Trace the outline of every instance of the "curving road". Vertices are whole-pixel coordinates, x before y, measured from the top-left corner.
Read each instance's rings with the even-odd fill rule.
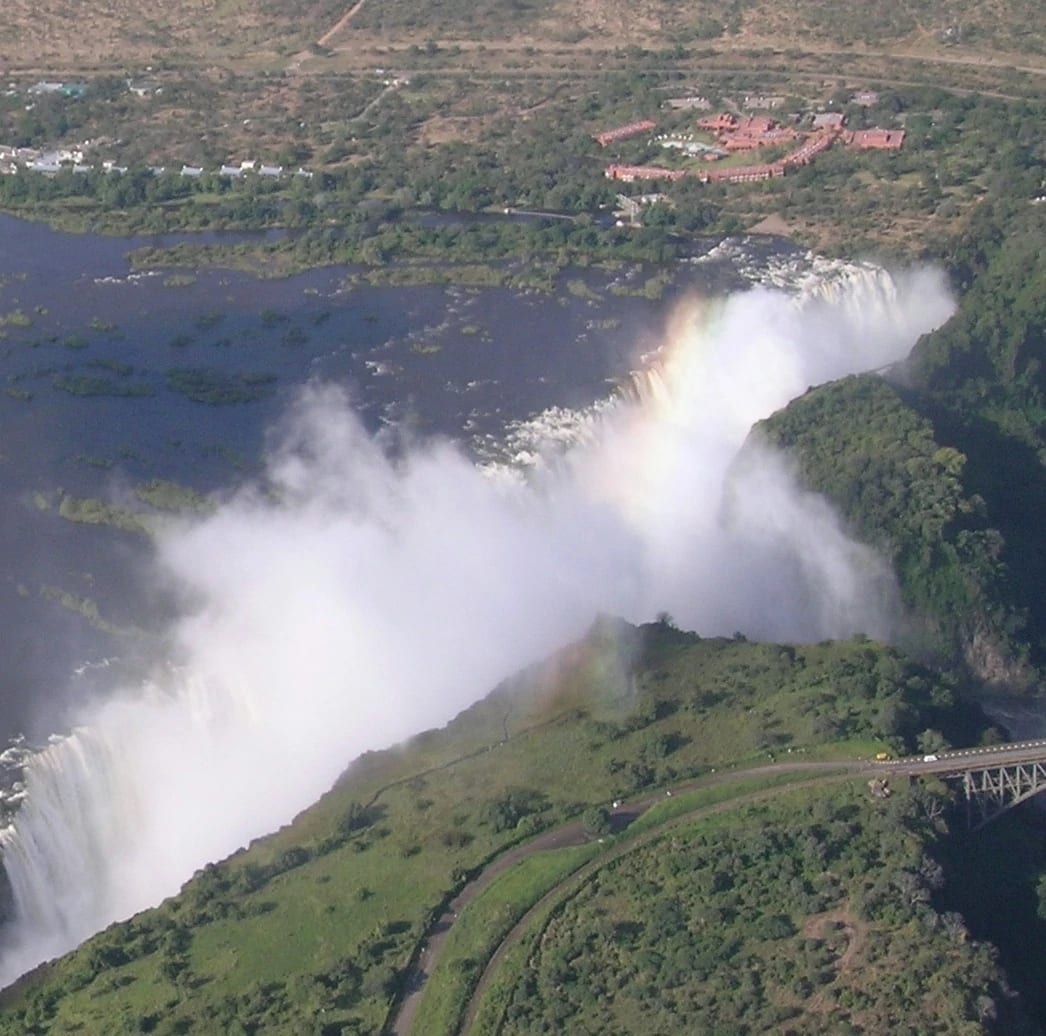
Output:
[[[406,992],[393,1007],[383,1032],[385,1036],[408,1036],[423,998],[426,983],[439,957],[457,915],[499,876],[518,862],[536,853],[551,849],[580,845],[592,840],[579,820],[552,829],[501,854],[464,886],[424,935],[409,966],[403,987]],[[636,800],[618,802],[608,809],[613,829],[620,832],[653,806],[673,795],[700,788],[776,774],[809,772],[857,775],[869,768],[869,762],[787,762],[743,769],[731,769],[687,781]],[[788,784],[781,789],[795,787]]]
[[[464,1019],[457,1033],[466,1035],[471,1031],[484,997],[495,978],[505,954],[523,937],[534,920],[544,909],[564,894],[564,888],[569,883],[579,887],[596,872],[623,856],[664,837],[669,830],[705,818],[736,809],[740,805],[760,802],[814,785],[851,779],[856,775],[844,764],[843,768],[835,766],[832,772],[808,780],[774,786],[743,793],[724,801],[697,807],[611,849],[610,853],[598,857],[583,865],[558,883],[527,911],[505,936],[487,962],[464,1011]],[[765,773],[768,768],[762,768],[755,773]]]
[[[615,803],[609,811],[613,828],[619,832],[665,797],[700,788],[776,774],[801,773],[846,776],[922,775],[926,774],[957,775],[989,766],[1046,761],[1046,739],[974,748],[958,749],[881,761],[863,760],[828,762],[784,762],[707,774],[635,800]],[[401,998],[394,1004],[383,1031],[386,1036],[408,1036],[421,1003],[425,987],[458,914],[505,871],[532,854],[556,848],[580,845],[590,840],[579,820],[559,826],[501,854],[465,885],[425,933],[408,968]],[[536,910],[561,889],[562,881],[523,916],[489,960],[469,1005],[464,1032],[505,949],[521,932]],[[752,795],[743,795],[724,803],[698,808],[695,813],[732,808]],[[604,865],[602,856],[563,880],[567,882],[589,867]],[[791,784],[752,794],[781,793],[799,785]]]

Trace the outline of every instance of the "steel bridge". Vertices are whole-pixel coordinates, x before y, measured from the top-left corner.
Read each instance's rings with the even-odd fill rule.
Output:
[[[968,828],[974,831],[984,826],[1008,810],[1034,796],[1046,787],[1046,763],[1037,761],[1030,763],[1019,763],[966,771],[962,774],[962,789],[965,796]]]
[[[912,776],[931,775],[959,782],[965,800],[967,821],[970,830],[978,830],[1008,811],[1046,789],[1046,740],[1036,740],[971,749],[952,750],[880,763],[875,770]]]

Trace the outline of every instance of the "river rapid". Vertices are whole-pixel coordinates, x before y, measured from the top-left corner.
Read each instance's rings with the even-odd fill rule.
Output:
[[[818,264],[783,241],[765,238],[707,250],[701,262],[680,265],[663,298],[651,301],[636,294],[654,270],[628,266],[616,271],[567,271],[554,295],[498,289],[375,287],[357,283],[353,268],[327,268],[276,280],[220,269],[133,271],[128,255],[138,247],[246,239],[238,234],[124,238],[70,234],[0,215],[0,627],[0,740],[25,731],[38,740],[49,733],[59,712],[110,679],[113,659],[128,663],[153,647],[141,635],[162,619],[171,602],[150,593],[140,575],[149,546],[141,537],[66,521],[59,513],[62,497],[100,499],[141,507],[133,488],[158,478],[207,492],[228,489],[254,474],[268,430],[296,388],[313,378],[345,386],[367,426],[416,437],[449,436],[485,460],[504,456],[507,429],[515,429],[514,448],[526,449],[527,422],[546,412],[568,415],[605,397],[641,363],[677,299],[692,292],[717,295],[760,281],[800,284]],[[172,372],[203,372],[212,384],[246,390],[244,401],[207,405],[172,388]]]
[[[944,321],[953,305],[939,275],[822,260],[774,239],[714,241],[692,261],[675,266],[663,298],[642,291],[655,269],[566,270],[555,292],[361,286],[349,269],[327,269],[277,281],[221,270],[131,270],[126,253],[144,241],[74,237],[0,217],[0,558],[0,731],[15,739],[1,757],[11,822],[0,833],[14,916],[0,944],[3,981],[175,890],[198,867],[275,828],[315,799],[354,757],[444,722],[507,676],[581,634],[600,610],[642,622],[664,609],[698,632],[792,641],[865,634],[889,638],[897,611],[892,577],[879,558],[849,538],[825,503],[800,490],[786,464],[745,444],[751,426],[815,384],[901,360],[919,334]],[[156,479],[210,494],[215,512],[153,538],[112,524],[156,509]]]

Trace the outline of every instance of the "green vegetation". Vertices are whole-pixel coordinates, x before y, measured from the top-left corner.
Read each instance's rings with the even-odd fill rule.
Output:
[[[1039,980],[1046,959],[1046,875],[1043,868],[1041,830],[1036,818],[1024,823],[998,823],[989,825],[970,838],[943,845],[939,856],[949,878],[938,899],[943,910],[961,912],[973,938],[989,941],[1000,949],[1000,961],[1039,1022],[1046,1016],[1046,991]]]
[[[166,275],[163,281],[164,287],[186,287],[195,283],[196,279],[194,275],[178,273]]]
[[[18,308],[5,314],[0,314],[0,328],[8,327],[25,328],[32,325],[32,318]]]
[[[168,388],[193,401],[209,405],[230,405],[252,402],[270,395],[277,379],[275,375],[264,373],[234,374],[211,368],[169,368],[165,376]]]
[[[99,396],[141,398],[155,395],[155,390],[148,384],[88,375],[58,376],[53,381],[55,388],[73,395],[82,396]]]
[[[546,894],[600,851],[599,842],[591,843],[533,855],[522,860],[471,903],[455,921],[439,957],[438,963],[427,984],[422,1005],[412,1032],[417,1036],[453,1036],[459,1029],[464,1009],[484,963],[490,958],[517,921]]]
[[[64,608],[78,614],[96,629],[109,634],[122,635],[137,632],[125,629],[115,625],[103,617],[96,601],[70,592],[59,587],[51,586],[43,586],[40,590],[41,596],[55,602]]]
[[[128,174],[62,172],[54,176],[0,176],[0,207],[70,227],[156,233],[169,230],[292,228],[295,232],[277,241],[143,249],[138,261],[149,265],[231,264],[273,277],[318,264],[362,263],[378,273],[392,260],[427,260],[409,277],[484,284],[477,269],[503,259],[522,259],[524,268],[537,258],[562,268],[581,259],[668,260],[689,253],[694,236],[741,232],[771,215],[781,215],[801,242],[844,254],[940,254],[978,217],[980,205],[1003,179],[1014,199],[1029,202],[1039,192],[1041,91],[978,81],[990,65],[952,69],[958,90],[948,91],[935,64],[871,62],[867,74],[853,71],[853,54],[840,63],[840,79],[825,86],[823,54],[816,74],[799,69],[798,53],[747,52],[744,67],[720,67],[676,41],[662,50],[617,51],[600,69],[597,51],[584,73],[566,68],[571,50],[557,47],[516,67],[487,67],[494,60],[483,48],[456,55],[475,67],[449,75],[442,57],[402,53],[418,66],[410,81],[395,89],[376,87],[373,69],[324,68],[323,73],[258,84],[223,84],[175,76],[165,92],[124,111],[124,128],[112,124],[121,117],[108,95],[97,109],[77,102],[80,114],[93,110],[108,139],[121,139]],[[644,227],[612,227],[610,217],[619,189],[628,194],[655,188],[614,184],[603,176],[607,162],[671,164],[674,159],[644,136],[600,148],[591,133],[641,116],[658,120],[658,132],[692,133],[695,112],[665,109],[666,96],[703,95],[716,106],[742,106],[750,93],[773,92],[789,104],[784,117],[831,107],[846,114],[850,126],[904,128],[908,136],[900,153],[859,152],[838,146],[811,165],[779,180],[745,185],[702,184],[693,178],[663,185],[666,203],[647,207]],[[298,106],[294,147],[301,157],[287,156],[288,171],[305,160],[314,176],[238,178],[218,175],[214,170],[238,147],[254,152],[258,144],[254,123],[241,131],[244,111],[266,98],[280,110],[290,102]],[[213,171],[187,178],[173,162],[162,175],[144,168],[143,132],[154,134],[150,154],[217,148],[199,159]],[[176,111],[225,112],[217,145],[201,145],[198,134],[180,140],[183,124]],[[506,208],[566,213],[574,219],[440,221],[439,213],[503,213]],[[878,99],[873,105],[853,103],[854,91],[874,86]],[[380,118],[351,117],[380,94]],[[182,285],[191,274],[169,274],[164,283]]]
[[[144,517],[128,508],[96,499],[77,498],[63,493],[59,505],[58,512],[61,517],[69,521],[91,525],[106,525],[123,531],[149,535],[149,527]]]
[[[180,513],[189,512],[206,512],[213,509],[213,504],[206,496],[189,487],[165,480],[156,479],[136,485],[134,489],[135,496],[144,503],[158,510]]]
[[[579,881],[586,879],[607,860],[629,851],[637,842],[648,843],[644,833],[661,833],[668,821],[720,803],[728,803],[775,786],[809,779],[808,771],[727,782],[665,799],[647,810],[626,829],[620,840],[610,837],[613,825],[607,807],[593,806],[583,812],[580,823],[583,832],[590,840],[584,845],[526,857],[469,904],[455,922],[424,995],[412,1033],[452,1036],[461,1030],[470,1001],[478,996],[484,1003],[490,993],[478,987],[484,964],[492,965],[495,950],[508,951],[519,927],[540,914],[545,903],[562,897],[564,887],[574,887],[578,882],[566,880],[577,873]]]
[[[910,366],[917,385],[951,407],[972,415],[980,414],[999,423],[999,431],[1037,448],[1043,448],[1046,373],[1041,364],[1046,329],[1046,259],[1040,246],[1046,231],[1046,214],[1039,205],[1022,212],[1019,207],[1012,218],[1021,222],[996,243],[982,235],[976,239],[982,254],[968,257],[960,253],[956,261],[972,264],[960,268],[965,277],[975,276],[958,317],[917,344]]]
[[[187,288],[200,264],[234,266],[273,276],[324,264],[357,264],[356,278],[375,284],[509,285],[594,301],[574,267],[664,263],[693,254],[697,236],[734,234],[777,214],[800,243],[837,253],[942,259],[965,296],[958,317],[919,343],[906,369],[819,388],[763,424],[757,434],[794,455],[804,481],[833,500],[854,532],[886,553],[898,573],[917,657],[964,674],[949,677],[869,642],[797,646],[696,639],[660,622],[641,633],[603,624],[580,646],[506,684],[449,725],[394,751],[364,755],[320,803],[270,838],[197,874],[176,898],[107,931],[5,994],[0,1033],[374,1033],[383,1029],[432,922],[493,862],[547,832],[574,832],[562,849],[525,857],[465,907],[438,960],[415,1031],[454,1032],[499,941],[514,933],[475,1010],[474,1032],[1032,1032],[989,947],[968,937],[991,938],[1040,1021],[1044,884],[1040,840],[1016,823],[961,848],[947,833],[947,790],[931,782],[873,798],[862,784],[826,775],[817,787],[789,788],[808,775],[778,772],[725,782],[723,774],[760,764],[894,754],[999,736],[960,693],[975,683],[1031,689],[1046,669],[1044,359],[1043,18],[1030,0],[952,9],[891,0],[864,7],[813,0],[735,4],[569,5],[559,0],[365,4],[333,34],[344,7],[244,0],[189,18],[186,4],[148,12],[121,0],[71,20],[49,0],[5,5],[8,89],[0,99],[0,142],[33,147],[97,138],[130,171],[0,175],[0,208],[64,227],[126,233],[287,228],[285,236],[140,250],[136,264],[174,267],[162,284]],[[712,108],[742,108],[754,93],[780,94],[782,118],[826,108],[846,113],[849,126],[905,129],[900,153],[862,153],[835,147],[792,176],[743,186],[682,181],[623,188],[602,175],[607,162],[681,164],[645,135],[600,148],[592,133],[639,118],[656,118],[659,132],[690,132],[695,114],[665,101],[701,95]],[[157,479],[135,487],[133,506],[37,493],[38,509],[142,535],[167,513],[207,510],[206,497]],[[274,392],[274,376],[183,365],[166,371],[166,388],[205,405],[251,403]],[[157,389],[114,360],[86,374],[39,368],[58,390],[81,396],[147,397]],[[612,225],[616,193],[664,192],[638,228]],[[249,154],[315,175],[221,177],[213,169]],[[674,281],[670,266],[611,284],[610,292],[660,299]],[[39,68],[103,69],[63,91],[28,93]],[[47,586],[41,593],[110,632],[94,600]],[[625,831],[615,830],[613,800],[658,800]],[[12,297],[0,339],[35,322]],[[507,208],[548,210],[571,219],[509,220]],[[72,332],[49,343],[84,351],[94,339]],[[148,66],[151,80],[131,94],[126,70]],[[97,315],[89,331],[113,336],[116,326]],[[208,167],[201,177],[180,176],[182,161]],[[301,346],[305,332],[289,326],[283,345]],[[196,321],[201,334],[221,322],[215,312]],[[262,325],[275,329],[287,314],[263,312]]]
[[[1006,576],[1000,562],[1000,536],[987,520],[985,500],[970,493],[962,482],[966,458],[960,451],[937,442],[930,423],[908,407],[895,389],[877,376],[861,376],[813,390],[759,427],[770,443],[794,452],[800,459],[803,478],[838,504],[861,538],[885,549],[900,579],[908,605],[945,639],[943,654],[956,653],[974,635],[973,624],[992,632],[1015,628],[1018,618],[1011,609],[995,614],[1006,599],[999,586]],[[1005,645],[1016,650],[1016,639]]]
[[[76,457],[78,462],[92,468],[103,470],[109,470],[113,468],[115,464],[114,460],[110,458],[93,455],[81,454]]]
[[[1046,401],[1043,378],[1046,270],[1040,242],[1046,238],[1046,216],[1039,207],[1021,208],[1023,227],[1011,231],[1013,201],[1005,201],[1010,212],[986,216],[991,233],[980,227],[977,250],[961,249],[955,257],[957,275],[976,278],[954,319],[918,343],[907,366],[889,377],[893,385],[873,375],[854,378],[813,390],[758,427],[761,437],[794,453],[807,484],[830,497],[861,538],[882,548],[895,565],[907,603],[925,624],[915,641],[917,649],[964,661],[979,678],[1000,687],[1021,688],[1033,685],[1046,658],[1046,610],[1041,589],[1046,576],[1046,556],[1038,520],[1046,504]]]
[[[604,621],[583,643],[513,679],[442,729],[419,736],[406,749],[367,754],[354,763],[330,793],[279,833],[196,875],[177,897],[99,935],[11,992],[0,1020],[0,1033],[55,1033],[73,1030],[114,1032],[259,1031],[295,1036],[322,1023],[331,1031],[376,1032],[384,1022],[410,960],[429,925],[485,863],[540,832],[573,821],[579,833],[609,801],[773,753],[815,758],[818,740],[858,736],[903,747],[931,727],[956,741],[974,741],[985,728],[983,719],[958,705],[948,684],[888,648],[864,642],[795,647],[696,638],[662,623],[638,630]],[[470,906],[470,924],[489,933],[481,947],[460,934],[433,989],[440,1006],[432,1024],[457,1012],[485,953],[543,891],[596,850],[582,842],[581,848],[541,856],[496,882]],[[876,802],[861,793],[846,808],[846,840],[875,819]],[[993,976],[956,971],[968,980],[991,996]],[[885,884],[881,895],[902,915],[911,907]],[[863,838],[874,843],[879,829],[873,826]]]
[[[796,792],[768,803],[748,805],[679,828],[599,868],[550,913],[531,945],[528,968],[506,973],[501,1022],[476,1031],[518,1034],[545,1031],[625,1031],[638,1034],[684,1031],[830,1033],[855,1032],[951,1033],[966,1031],[1034,1032],[1016,1003],[989,947],[969,942],[960,917],[936,912],[931,900],[944,881],[941,868],[925,851],[936,836],[917,790],[896,794],[872,811],[859,788]]]
[[[724,803],[809,779],[809,771],[766,773],[747,779],[734,777],[728,770],[722,772],[718,783],[672,794],[652,806],[628,827],[628,836],[660,829],[669,822],[699,811],[705,812]],[[870,753],[862,753],[860,742],[843,742],[838,746],[843,750],[846,762],[851,762],[855,757],[870,758]],[[818,749],[817,755],[819,759],[826,754]]]
[[[58,513],[65,520],[82,524],[107,526],[120,531],[151,536],[163,522],[169,520],[168,514],[207,513],[213,509],[213,502],[194,489],[165,480],[155,479],[134,486],[134,497],[151,510],[143,510],[99,499],[77,497],[59,492]],[[101,458],[81,457],[84,463],[105,469],[111,468],[112,462]],[[39,493],[35,496],[36,506],[41,510],[50,510],[51,501],[46,495]]]

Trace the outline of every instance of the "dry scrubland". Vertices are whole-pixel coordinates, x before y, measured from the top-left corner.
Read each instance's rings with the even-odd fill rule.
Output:
[[[1039,4],[1032,0],[1003,0],[978,5],[897,0],[872,5],[805,0],[785,6],[770,0],[725,5],[704,0],[687,6],[670,1],[627,3],[622,0],[529,0],[464,2],[456,0],[429,6],[404,0],[340,4],[334,0],[307,5],[288,4],[283,0],[178,0],[143,8],[126,0],[87,0],[71,10],[66,0],[7,0],[0,15],[0,71],[124,69],[149,63],[249,68],[276,67],[319,40],[348,59],[369,60],[373,48],[481,40],[502,55],[507,49],[537,59],[568,44],[576,62],[578,52],[598,54],[633,45],[653,49],[700,43],[722,54],[757,49],[829,54],[842,51],[858,56],[886,53],[921,59],[943,57],[951,63],[1003,67],[1017,64],[1042,70],[1046,44]]]
[[[688,131],[692,112],[668,112],[666,98],[705,94],[715,106],[740,107],[749,93],[781,95],[783,117],[843,106],[855,91],[870,87],[885,94],[881,109],[851,112],[851,124],[909,129],[905,152],[898,157],[825,155],[812,170],[781,183],[673,190],[670,223],[684,234],[735,234],[779,213],[799,242],[823,251],[914,255],[959,233],[1001,170],[1013,144],[1026,150],[1040,133],[1046,38],[1035,0],[1004,0],[991,4],[887,2],[869,6],[806,0],[787,6],[767,0],[734,4],[555,0],[449,0],[428,4],[396,0],[290,5],[284,0],[185,0],[143,10],[123,0],[79,4],[73,19],[65,2],[9,0],[0,12],[0,72],[16,89],[0,99],[0,143],[45,148],[92,140],[89,162],[215,169],[254,159],[332,175],[324,191],[302,189],[274,199],[256,186],[227,196],[227,185],[206,183],[190,198],[174,187],[142,206],[144,187],[29,189],[31,198],[3,190],[4,208],[81,229],[91,225],[118,232],[272,226],[342,227],[367,205],[469,211],[516,206],[590,214],[613,204],[616,189],[602,177],[605,162],[661,162],[665,153],[643,140],[604,150],[593,144],[592,133],[637,118],[657,118],[659,131]],[[386,237],[366,251],[320,243],[297,263],[356,261],[381,264],[422,247]],[[28,94],[37,79],[86,83],[82,99]],[[635,238],[628,258],[669,259],[663,241],[646,247]],[[571,240],[589,258],[600,251],[587,241]],[[143,84],[141,97],[127,90],[127,82]]]
[[[172,0],[144,7],[129,0],[90,0],[72,5],[64,0],[6,0],[0,13],[0,68],[10,73],[25,69],[44,71],[123,68],[162,62],[202,64],[228,62],[281,53],[296,39],[306,40],[328,15],[336,17],[337,7],[329,2],[304,6],[259,2],[255,0]]]

